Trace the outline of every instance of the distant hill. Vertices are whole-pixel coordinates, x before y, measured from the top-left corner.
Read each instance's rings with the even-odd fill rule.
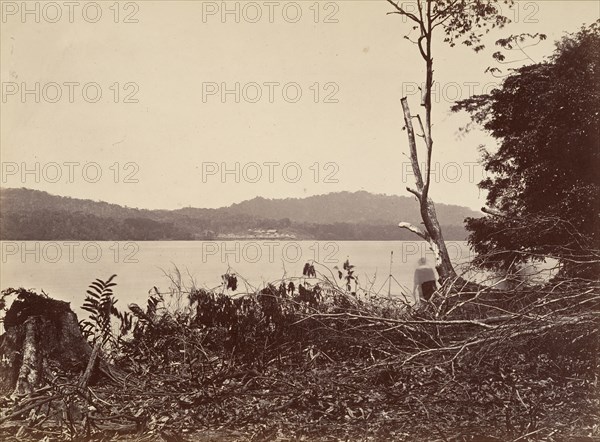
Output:
[[[420,224],[417,202],[410,197],[377,195],[366,192],[341,192],[302,198],[273,199],[257,198],[217,209],[189,208],[174,210],[150,210],[131,208],[108,203],[53,195],[45,192],[28,189],[0,188],[0,239],[44,240],[156,240],[225,239],[262,237],[328,240],[389,240],[416,239],[413,235],[396,227],[400,220]],[[466,236],[463,224],[464,217],[481,215],[469,209],[460,206],[437,204],[437,212],[447,240],[463,240]]]
[[[417,224],[421,222],[417,204],[414,198],[401,196],[374,194],[364,191],[344,192],[332,193],[304,198],[292,198],[271,200],[259,197],[233,205],[225,209],[221,209],[233,214],[243,214],[268,218],[288,218],[298,222],[308,222],[324,224],[340,222],[381,225],[390,224],[397,226],[398,222],[405,221]],[[475,212],[465,207],[441,204],[436,204],[436,210],[441,224],[455,225],[462,225],[466,216],[480,216]]]

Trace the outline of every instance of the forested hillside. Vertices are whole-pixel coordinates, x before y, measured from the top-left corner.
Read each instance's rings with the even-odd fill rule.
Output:
[[[399,230],[397,224],[400,218],[418,222],[419,216],[416,206],[410,197],[376,195],[365,192],[343,192],[298,199],[271,200],[260,197],[227,207],[215,209],[187,208],[176,210],[149,210],[130,208],[108,203],[58,196],[36,190],[7,188],[0,191],[1,212],[0,217],[0,234],[2,239],[39,240],[75,239],[84,240],[172,240],[213,239],[223,235],[233,235],[237,237],[256,237],[256,231],[277,230],[277,235],[300,239],[355,240],[391,240],[414,239],[413,234]],[[440,205],[439,216],[449,240],[463,240],[466,236],[462,221],[468,216],[476,216],[476,212],[461,206]]]

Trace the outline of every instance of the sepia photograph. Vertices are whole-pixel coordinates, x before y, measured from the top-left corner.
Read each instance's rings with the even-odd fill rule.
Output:
[[[591,0],[0,0],[0,441],[301,442],[600,442],[600,2]]]

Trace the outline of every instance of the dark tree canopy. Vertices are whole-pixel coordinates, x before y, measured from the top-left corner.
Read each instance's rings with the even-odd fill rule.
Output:
[[[483,264],[488,267],[507,268],[513,263],[548,255],[558,256],[565,269],[574,269],[574,261],[599,259],[591,249],[598,249],[600,236],[599,222],[600,168],[599,121],[600,111],[600,21],[574,34],[570,34],[557,43],[555,52],[547,61],[514,70],[499,88],[486,95],[476,96],[458,103],[453,110],[467,110],[473,119],[500,141],[496,152],[483,151],[483,163],[489,176],[478,185],[488,191],[487,201],[489,217],[466,219],[470,242],[480,256],[496,252],[496,258]]]

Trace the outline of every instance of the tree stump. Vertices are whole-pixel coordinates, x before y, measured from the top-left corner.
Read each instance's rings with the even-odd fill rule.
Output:
[[[43,385],[54,373],[58,372],[77,377],[86,367],[93,349],[81,334],[76,315],[70,308],[69,303],[52,299],[23,289],[13,291],[19,294],[6,314],[4,321],[5,334],[0,337],[0,394],[5,395],[11,392],[13,396],[27,395]]]

